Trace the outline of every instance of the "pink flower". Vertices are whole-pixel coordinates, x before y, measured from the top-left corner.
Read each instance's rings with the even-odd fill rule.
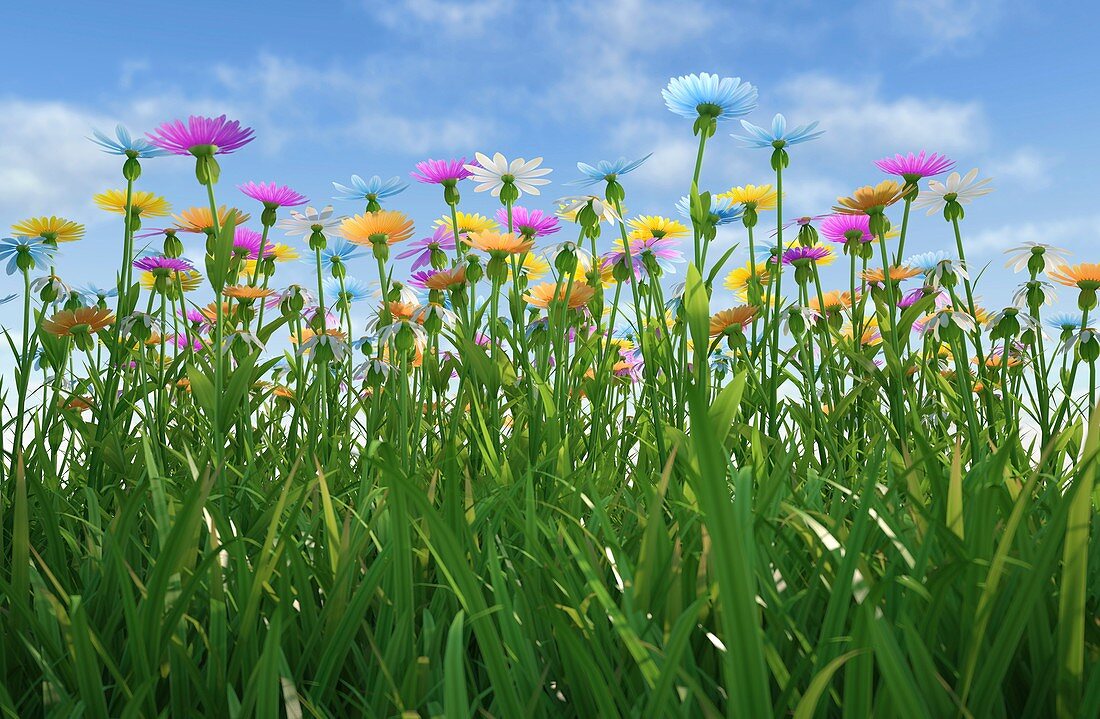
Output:
[[[843,244],[851,240],[858,240],[865,243],[875,240],[869,229],[869,217],[864,214],[854,215],[836,214],[826,217],[818,227],[820,235],[830,241]]]
[[[467,159],[463,157],[456,160],[440,160],[430,159],[416,163],[416,170],[410,173],[413,178],[422,183],[429,184],[442,184],[446,182],[456,182],[470,177],[472,173],[466,169]]]
[[[940,174],[952,168],[955,163],[944,155],[933,153],[927,156],[924,150],[915,155],[911,152],[904,156],[900,154],[875,161],[875,165],[885,173],[903,177],[909,183],[913,183],[922,178]]]
[[[559,221],[556,216],[546,214],[537,209],[531,210],[521,206],[514,206],[512,210],[512,223],[513,231],[521,235],[531,238],[538,238],[558,232],[560,228]],[[506,208],[502,208],[497,211],[497,220],[507,227],[508,215]]]
[[[260,256],[261,243],[263,243],[263,237],[261,233],[246,227],[238,226],[235,230],[233,245],[233,252],[247,255],[247,259],[257,260]],[[264,256],[270,256],[274,249],[274,245],[270,243],[266,243],[264,250]]]
[[[151,255],[137,259],[133,263],[133,267],[140,270],[152,272],[159,270],[163,270],[171,272],[179,272],[190,271],[194,269],[193,265],[185,259],[179,258],[170,258],[162,256]]]
[[[228,121],[225,115],[214,118],[193,115],[188,118],[186,126],[179,120],[164,123],[147,135],[153,145],[178,155],[195,154],[196,148],[203,149],[209,148],[210,154],[225,154],[239,149],[254,139],[254,131],[250,128],[242,128],[239,121]]]
[[[280,186],[272,182],[268,184],[262,183],[250,182],[237,187],[245,195],[262,203],[268,208],[289,207],[299,206],[307,203],[309,199],[285,185]]]

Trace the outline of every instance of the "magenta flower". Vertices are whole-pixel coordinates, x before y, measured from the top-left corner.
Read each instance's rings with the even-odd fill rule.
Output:
[[[904,156],[900,154],[875,161],[875,165],[885,173],[903,177],[910,185],[923,178],[940,174],[950,169],[955,165],[954,161],[941,154],[935,153],[927,156],[924,150],[915,155],[911,152]]]
[[[285,185],[277,185],[273,182],[269,183],[248,182],[237,187],[245,195],[262,203],[269,209],[275,209],[281,207],[293,207],[305,204],[309,199]]]
[[[636,278],[641,278],[649,274],[649,266],[646,261],[653,261],[665,272],[675,274],[675,264],[684,261],[683,253],[677,249],[678,242],[672,238],[664,237],[660,238],[650,237],[630,239],[630,251],[633,261],[634,274]],[[616,241],[616,249],[604,255],[601,259],[601,266],[606,267],[613,267],[617,265],[627,265],[627,254],[620,241]]]
[[[181,310],[179,314],[184,319],[189,322],[196,324],[204,324],[208,322],[207,318],[199,309],[189,309],[185,310]]]
[[[472,173],[466,169],[467,159],[463,157],[456,160],[440,160],[430,159],[416,163],[416,170],[410,173],[411,177],[422,183],[429,184],[442,184],[448,182],[456,182],[470,177]]]
[[[903,310],[909,308],[917,302],[925,297],[925,289],[923,288],[917,288],[906,293],[898,302],[898,307]]]
[[[187,335],[178,334],[173,336],[173,341],[177,349],[186,349],[190,343],[191,350],[198,351],[202,350],[203,346],[202,341],[197,337],[192,337],[189,344]]]
[[[254,131],[250,128],[242,128],[239,121],[228,121],[225,115],[214,118],[193,115],[188,118],[186,126],[179,120],[164,123],[147,135],[153,145],[178,155],[226,154],[239,149],[254,139]]]
[[[169,272],[179,272],[190,271],[194,269],[193,265],[185,259],[179,258],[172,258],[156,255],[147,256],[139,258],[133,262],[133,268],[144,271],[155,272],[159,270]]]
[[[411,274],[407,284],[420,289],[427,289],[427,282],[439,271],[432,269],[415,271]]]
[[[261,233],[246,227],[238,226],[235,230],[234,238],[232,247],[235,254],[244,255],[249,259],[254,260],[259,259],[261,245],[264,241]],[[271,256],[275,246],[271,243],[266,243],[264,250],[264,257]]]
[[[407,259],[411,257],[416,257],[411,267],[413,271],[430,264],[432,252],[456,249],[455,239],[447,226],[438,226],[431,236],[420,239],[410,243],[409,249],[396,255],[397,259]]]
[[[558,232],[560,227],[558,218],[554,215],[549,215],[537,209],[530,210],[521,206],[514,206],[512,210],[512,223],[513,231],[528,238],[538,238]],[[506,208],[502,208],[497,211],[497,218],[503,225],[507,226],[508,216]]]
[[[862,214],[857,215],[835,214],[827,217],[822,221],[818,229],[821,236],[832,242],[843,244],[849,241],[857,240],[866,243],[875,240],[869,229],[869,216]]]
[[[782,259],[784,264],[790,265],[801,260],[808,260],[814,262],[824,259],[830,256],[831,252],[828,247],[820,246],[811,246],[807,247],[799,245],[787,249],[783,252]]]

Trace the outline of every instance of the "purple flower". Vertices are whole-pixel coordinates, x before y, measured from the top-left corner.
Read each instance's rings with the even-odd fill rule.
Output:
[[[811,246],[807,247],[799,245],[785,250],[782,255],[783,264],[791,265],[800,260],[808,260],[814,262],[824,259],[830,256],[831,252],[826,246]]]
[[[151,255],[139,258],[133,262],[133,267],[139,270],[153,272],[160,270],[176,272],[192,271],[194,268],[192,264],[186,260],[181,258],[171,258],[158,255]]]
[[[875,165],[885,173],[903,177],[909,183],[913,183],[920,179],[940,174],[950,169],[955,165],[954,161],[941,154],[935,153],[926,156],[925,150],[915,155],[911,152],[904,156],[900,154],[875,161]]]
[[[179,314],[182,319],[195,324],[205,324],[208,320],[206,316],[198,309],[188,309],[186,310],[180,310]]]
[[[456,248],[454,237],[447,226],[438,226],[432,235],[410,243],[409,249],[397,255],[397,259],[406,259],[416,256],[411,268],[414,271],[430,263],[433,251],[452,250]]]
[[[261,245],[264,241],[261,233],[246,227],[238,226],[235,230],[233,244],[233,251],[238,254],[247,255],[247,259],[256,260],[260,258],[260,249]],[[270,243],[266,243],[264,250],[264,256],[270,256],[275,246]]]
[[[189,343],[186,335],[178,334],[173,336],[173,341],[177,349],[183,349],[187,348]],[[200,351],[203,347],[202,341],[197,337],[192,337],[190,343],[191,349],[195,351]]]
[[[411,274],[407,284],[420,289],[427,289],[427,282],[439,271],[432,269],[415,271]]]
[[[818,229],[821,236],[830,241],[843,244],[851,240],[858,240],[865,243],[875,240],[869,229],[869,217],[864,214],[855,215],[841,214],[835,214],[827,217],[822,221]]]
[[[920,300],[924,298],[926,294],[924,288],[917,288],[908,292],[899,300],[898,305],[899,309],[906,309],[910,307]]]
[[[464,157],[456,160],[440,160],[430,159],[416,163],[416,170],[410,173],[411,177],[422,183],[429,184],[441,184],[449,181],[454,182],[468,178],[472,173],[465,168],[468,159]]]
[[[153,145],[178,155],[204,154],[204,150],[211,154],[225,154],[239,149],[254,139],[254,131],[250,128],[242,128],[239,121],[228,121],[225,115],[214,118],[193,115],[188,118],[186,126],[179,120],[164,123],[147,135]]]
[[[555,233],[560,230],[559,221],[556,216],[546,214],[539,210],[530,210],[521,206],[514,206],[512,210],[512,226],[514,231],[529,238],[537,238]],[[506,208],[502,208],[497,211],[497,218],[506,227],[508,220],[508,216]]]
[[[289,207],[299,206],[307,203],[309,199],[285,185],[280,186],[272,182],[267,184],[263,183],[250,182],[237,187],[245,195],[262,203],[268,208]]]
[[[677,249],[678,242],[671,238],[665,237],[661,238],[649,237],[632,239],[629,245],[635,277],[640,278],[648,274],[647,258],[651,258],[664,272],[675,273],[675,263],[684,261],[683,253]],[[627,261],[627,254],[620,241],[616,241],[616,248],[602,257],[601,264],[605,267],[613,267],[619,264],[625,265]]]

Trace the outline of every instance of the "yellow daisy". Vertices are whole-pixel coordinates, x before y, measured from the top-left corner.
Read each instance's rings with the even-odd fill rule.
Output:
[[[495,220],[480,214],[457,211],[456,214],[460,235],[467,234],[473,232],[494,231],[500,226]],[[453,232],[452,219],[448,214],[435,221],[435,226],[440,227],[445,227]]]
[[[753,269],[747,262],[744,267],[738,267],[729,272],[723,285],[728,289],[735,292],[740,299],[745,300],[752,277]],[[767,263],[756,263],[755,272],[758,281],[763,289],[771,280]]]
[[[176,229],[183,232],[198,233],[210,233],[213,229],[213,221],[211,212],[208,207],[192,207],[172,216],[176,223]],[[239,226],[248,220],[250,215],[234,208],[228,208],[223,205],[218,210],[218,223],[220,228],[227,220],[230,209],[235,211],[235,224]]]
[[[716,196],[719,198],[728,199],[735,204],[743,205],[756,210],[767,210],[776,209],[778,194],[771,184],[759,185],[748,184],[743,186],[737,186]]]
[[[681,222],[660,216],[652,216],[640,215],[626,222],[632,229],[629,238],[634,239],[661,238],[673,238],[686,236],[689,228]]]
[[[26,219],[11,226],[12,231],[16,236],[40,238],[57,243],[75,241],[81,239],[85,233],[85,227],[81,224],[56,216],[40,216]]]
[[[170,286],[175,286],[177,279],[181,288],[184,292],[190,292],[198,289],[202,281],[202,275],[197,271],[192,270],[182,272],[170,271],[167,276],[167,280]],[[142,287],[151,290],[155,288],[157,277],[151,272],[145,271],[141,273],[139,280]]]
[[[169,216],[171,209],[170,203],[164,198],[148,191],[132,191],[131,206],[134,212],[143,217],[160,217]],[[109,189],[94,196],[93,199],[100,208],[116,214],[125,215],[126,209],[126,191],[119,189]]]
[[[346,239],[356,244],[371,245],[377,242],[391,245],[409,239],[413,233],[413,222],[403,212],[391,210],[382,210],[377,212],[369,212],[344,219],[341,224],[340,233]]]
[[[550,264],[543,256],[532,253],[527,253],[524,258],[520,268],[522,274],[532,281],[540,279],[546,275],[550,269]],[[511,271],[509,268],[509,277],[511,277]]]
[[[531,287],[524,298],[529,304],[545,309],[556,299],[560,301],[565,299],[567,290],[569,290],[568,309],[577,309],[587,304],[592,298],[594,294],[594,289],[587,285],[580,285],[574,284],[571,289],[566,286],[551,282],[545,282]]]

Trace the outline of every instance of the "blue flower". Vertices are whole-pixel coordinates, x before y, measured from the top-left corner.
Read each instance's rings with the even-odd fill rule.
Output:
[[[25,255],[30,257],[31,263],[27,270],[32,269],[40,265],[47,265],[56,252],[56,246],[47,243],[41,238],[33,238],[22,237],[18,238],[6,238],[0,239],[0,263],[7,259],[6,273],[11,276],[21,269],[18,263],[20,256]]]
[[[16,299],[20,295],[16,294],[10,294],[1,298],[0,299],[0,306],[4,305]]]
[[[1052,328],[1064,331],[1076,331],[1082,328],[1082,317],[1081,313],[1065,312],[1054,313],[1047,317],[1046,324]]]
[[[752,85],[737,78],[723,78],[707,73],[702,73],[672,78],[662,93],[668,108],[676,114],[689,119],[708,117],[718,120],[724,120],[747,115],[756,108],[757,90]]]
[[[817,121],[788,130],[785,116],[777,113],[773,119],[770,131],[741,119],[742,126],[751,136],[730,135],[742,141],[748,146],[763,148],[779,148],[813,140],[825,133],[822,131],[813,132],[818,125]]]
[[[363,248],[342,238],[337,238],[327,244],[326,248],[320,251],[321,267],[326,273],[331,271],[334,264],[341,264],[346,265],[349,260],[367,255]],[[317,259],[315,253],[308,256],[310,262],[316,265]]]
[[[912,256],[906,259],[904,265],[918,269],[925,273],[928,273],[935,269],[939,263],[953,258],[944,251],[940,251],[928,252]]]
[[[158,148],[144,138],[134,138],[124,126],[120,124],[115,129],[116,140],[111,138],[99,130],[93,129],[94,137],[88,138],[102,148],[105,152],[122,156],[128,156],[132,155],[137,158],[150,158],[172,154],[168,151]]]
[[[334,182],[332,184],[339,194],[333,199],[346,200],[378,200],[398,194],[406,189],[409,185],[396,176],[384,182],[378,175],[373,176],[367,181],[357,175],[352,175],[351,180],[351,187]]]
[[[77,290],[80,297],[87,303],[93,305],[109,298],[117,297],[117,288],[106,289],[98,287],[92,284],[89,284]]]
[[[726,225],[741,219],[744,211],[743,205],[734,203],[730,198],[711,197],[710,214],[716,226]],[[690,200],[689,196],[683,196],[677,203],[676,207],[680,215],[690,220],[691,216],[690,209]]]
[[[632,161],[622,157],[615,161],[601,160],[594,166],[581,162],[577,162],[577,168],[586,177],[567,183],[573,185],[588,186],[605,181],[611,182],[617,177],[627,174],[642,165],[653,154],[651,153],[643,157]]]
[[[326,298],[332,298],[334,302],[345,301],[349,304],[369,299],[374,292],[373,287],[362,281],[352,278],[344,278],[342,290],[339,279],[329,278],[323,282],[323,288]]]

